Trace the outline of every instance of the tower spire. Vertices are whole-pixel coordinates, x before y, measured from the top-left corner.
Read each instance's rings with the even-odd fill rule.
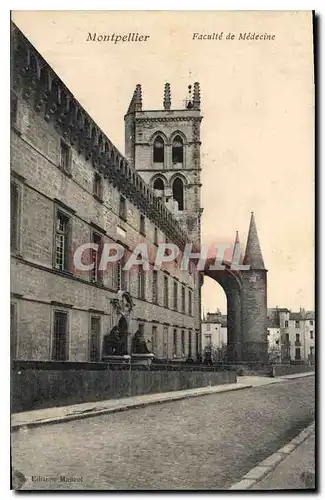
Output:
[[[234,244],[232,258],[231,264],[232,262],[232,268],[235,264],[235,266],[241,264],[242,258],[241,248],[239,238],[238,231],[236,231],[235,243]]]
[[[170,110],[171,106],[171,92],[170,85],[169,83],[165,83],[164,94],[164,98],[163,102],[164,110]]]
[[[245,255],[243,263],[245,265],[250,265],[251,269],[256,269],[265,270],[265,266],[259,242],[255,220],[253,212],[251,212],[250,226],[248,235]]]
[[[193,109],[200,110],[200,102],[201,104],[200,95],[200,86],[199,82],[195,82],[194,84],[193,97]]]

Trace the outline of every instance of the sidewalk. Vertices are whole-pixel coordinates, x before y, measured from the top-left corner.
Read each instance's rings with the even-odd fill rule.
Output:
[[[315,423],[313,422],[293,439],[275,453],[268,457],[251,470],[238,482],[231,486],[230,490],[284,490],[315,489]]]
[[[315,489],[315,429],[308,437],[269,474],[251,488],[251,490],[265,490],[300,489]]]
[[[269,377],[251,376],[239,376],[237,383],[218,385],[179,391],[175,391],[163,393],[159,393],[130,397],[85,403],[66,406],[54,407],[11,414],[11,430],[19,430],[20,428],[33,427],[46,424],[57,423],[80,419],[105,414],[117,412],[148,405],[175,401],[192,397],[196,397],[211,394],[220,393],[279,383],[291,378],[299,378],[307,376],[314,375],[314,372],[274,378]]]

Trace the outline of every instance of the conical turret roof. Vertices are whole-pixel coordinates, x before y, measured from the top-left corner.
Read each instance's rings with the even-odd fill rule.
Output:
[[[252,211],[251,216],[249,231],[248,235],[245,255],[243,263],[245,265],[250,265],[251,269],[265,269],[264,261],[263,258],[260,246],[255,220],[253,212]]]

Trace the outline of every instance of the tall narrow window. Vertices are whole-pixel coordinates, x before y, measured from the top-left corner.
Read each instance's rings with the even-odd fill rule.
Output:
[[[174,180],[172,188],[173,192],[173,199],[177,201],[178,203],[178,210],[183,212],[184,208],[184,190],[183,181],[179,178],[178,177]]]
[[[140,234],[145,235],[145,216],[142,214],[140,214]]]
[[[176,357],[177,357],[177,329],[174,329],[173,334],[173,356]]]
[[[183,161],[183,141],[181,137],[180,136],[176,136],[173,141],[172,146],[172,160],[173,164],[181,163],[182,165]]]
[[[124,291],[128,291],[129,283],[129,278],[128,280],[129,275],[128,271],[125,268],[125,266],[127,258],[125,252],[123,256],[121,259],[120,278],[120,289]]]
[[[188,354],[190,358],[192,355],[192,332],[193,331],[189,330],[188,335]]]
[[[159,136],[157,136],[154,141],[153,148],[153,162],[156,163],[164,163],[164,143],[163,139]]]
[[[157,245],[158,245],[158,229],[156,226],[154,229],[154,244]]]
[[[157,341],[157,326],[152,326],[152,352],[155,354],[157,354],[157,346],[158,348]]]
[[[158,302],[158,271],[154,270],[153,269],[152,282],[152,300],[154,304],[157,304]]]
[[[120,196],[119,214],[120,218],[126,221],[127,217],[126,200],[124,196]]]
[[[101,236],[96,233],[92,233],[92,242],[97,245],[98,245],[98,249],[97,250],[93,249],[91,249],[92,258],[91,260],[94,265],[92,270],[91,271],[91,281],[99,283],[103,282],[102,281],[102,274],[99,270],[99,266],[101,258],[102,246],[102,240]]]
[[[139,265],[138,274],[138,297],[141,299],[145,299],[145,273],[143,268],[144,267]]]
[[[314,339],[314,336],[313,331],[310,331],[310,339]]]
[[[67,333],[68,317],[68,313],[60,311],[55,311],[54,314],[53,344],[52,347],[52,359],[54,360],[63,361],[67,360]]]
[[[177,281],[174,281],[174,309],[177,310],[178,308],[178,285]]]
[[[188,296],[188,313],[191,317],[192,313],[192,293],[189,289]]]
[[[184,358],[185,354],[185,332],[183,329],[181,332],[181,343],[182,355]]]
[[[100,317],[91,316],[90,335],[89,358],[90,361],[93,362],[100,361]]]
[[[196,355],[198,356],[200,352],[199,334],[199,332],[196,332]]]
[[[164,307],[167,308],[168,308],[168,293],[169,295],[168,286],[168,277],[166,276],[164,276]]]
[[[16,359],[17,355],[17,307],[16,303],[11,302],[13,303],[10,303],[10,345],[11,359]]]
[[[62,270],[68,270],[68,259],[69,241],[70,221],[68,216],[57,210],[56,227],[56,241],[55,268]]]
[[[20,229],[20,207],[21,203],[20,188],[18,184],[14,181],[11,181],[10,206],[10,213],[11,221],[10,225],[11,237],[11,251],[15,252],[19,249]]]
[[[295,358],[296,360],[300,360],[301,358],[301,350],[300,348],[296,348],[295,351]]]
[[[185,288],[183,285],[182,290],[182,313],[185,313]]]
[[[100,200],[102,200],[103,192],[102,178],[100,174],[96,172],[95,172],[94,176],[93,189],[93,193],[94,197]]]
[[[71,152],[70,148],[65,141],[61,140],[60,145],[60,165],[62,169],[66,172],[70,172],[71,168]]]

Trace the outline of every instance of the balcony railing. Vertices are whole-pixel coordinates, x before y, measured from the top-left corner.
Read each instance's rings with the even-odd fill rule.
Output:
[[[295,346],[301,346],[301,341],[295,341]]]

